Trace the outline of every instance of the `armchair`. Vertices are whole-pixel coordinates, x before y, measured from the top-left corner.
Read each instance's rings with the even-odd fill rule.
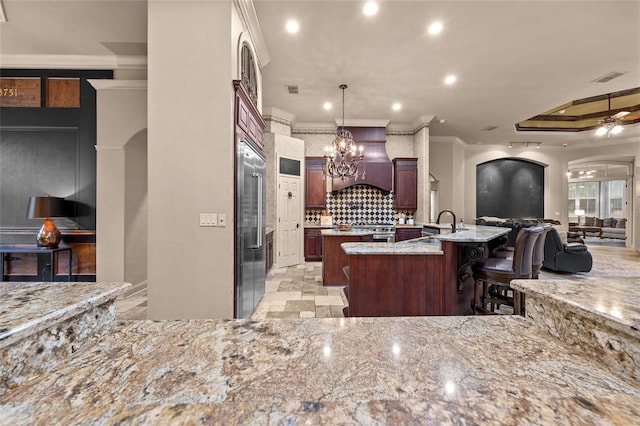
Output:
[[[558,272],[576,273],[577,272],[589,272],[592,267],[592,257],[585,244],[577,242],[563,242],[558,232],[555,228],[551,228],[547,234],[544,251],[544,255],[543,268]]]

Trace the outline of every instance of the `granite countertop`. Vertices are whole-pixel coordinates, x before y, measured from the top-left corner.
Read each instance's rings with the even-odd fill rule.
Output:
[[[443,252],[438,241],[424,237],[398,242],[384,242],[368,243],[364,242],[358,243],[342,243],[341,246],[347,255],[442,255]]]
[[[322,236],[358,236],[373,235],[374,231],[370,229],[363,229],[353,228],[347,231],[342,231],[337,228],[333,228],[331,229],[324,229],[320,232]]]
[[[441,241],[464,242],[487,242],[501,236],[509,233],[513,229],[492,226],[466,225],[466,229],[457,231],[454,233],[438,234],[433,237]]]
[[[8,346],[18,341],[86,311],[91,307],[115,298],[126,290],[132,284],[107,282],[87,283],[59,282],[52,283],[42,282],[0,282],[0,349]]]
[[[640,387],[638,382],[612,373],[589,357],[534,328],[522,317],[465,317],[348,318],[252,321],[244,320],[139,321],[123,323],[89,350],[78,352],[51,373],[39,375],[4,396],[0,405],[0,424],[104,423],[165,424],[205,423],[254,424],[376,424],[496,424],[500,423],[525,424],[635,424],[640,416]]]

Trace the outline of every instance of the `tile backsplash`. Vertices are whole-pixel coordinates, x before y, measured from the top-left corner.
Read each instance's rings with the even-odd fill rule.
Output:
[[[395,223],[395,214],[400,212],[395,211],[393,207],[393,193],[384,193],[380,190],[372,186],[364,185],[355,185],[337,192],[327,194],[327,210],[333,218],[333,224],[370,224]],[[318,224],[323,210],[305,210],[305,220],[307,225],[313,225]]]

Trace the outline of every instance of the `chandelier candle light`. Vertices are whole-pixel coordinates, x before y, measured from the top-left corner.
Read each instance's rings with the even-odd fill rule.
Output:
[[[324,157],[326,161],[325,173],[334,178],[341,178],[343,181],[352,176],[357,176],[359,164],[364,158],[362,145],[358,149],[350,131],[346,130],[344,126],[344,91],[348,86],[342,83],[339,87],[342,91],[342,126],[338,128],[335,139],[330,146],[325,147],[325,152]]]
[[[611,116],[607,117],[601,120],[601,126],[597,129],[595,134],[598,136],[606,135],[608,137],[621,133],[623,129],[618,120],[628,114],[630,112],[623,111]],[[611,112],[611,93],[608,96],[608,109],[609,115]]]

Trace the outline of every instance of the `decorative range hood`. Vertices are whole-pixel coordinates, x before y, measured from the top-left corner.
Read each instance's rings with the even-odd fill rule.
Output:
[[[357,145],[364,147],[364,158],[360,164],[358,173],[356,177],[351,177],[344,180],[334,177],[332,189],[334,192],[355,185],[370,185],[378,188],[385,192],[390,192],[392,189],[393,165],[386,152],[386,131],[385,127],[349,127],[344,127],[351,132]]]

